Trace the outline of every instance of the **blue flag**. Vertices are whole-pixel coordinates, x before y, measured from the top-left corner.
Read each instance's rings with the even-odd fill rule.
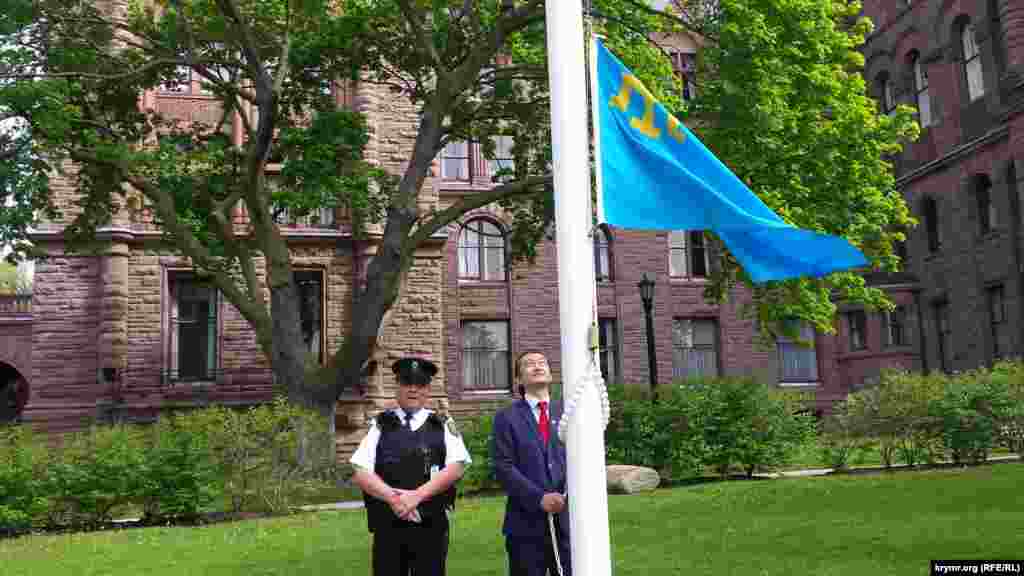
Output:
[[[680,122],[669,114],[633,74],[597,40],[597,120],[599,124],[601,194],[604,222],[622,228],[665,230],[711,230],[720,237],[754,282],[788,279],[803,276],[823,276],[833,272],[866,266],[869,262],[860,251],[843,238],[797,228],[785,222],[766,205]]]

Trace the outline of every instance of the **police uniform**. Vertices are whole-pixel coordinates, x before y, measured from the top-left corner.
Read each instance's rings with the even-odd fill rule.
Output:
[[[353,465],[376,474],[392,488],[412,490],[424,484],[445,467],[457,463],[469,466],[471,458],[451,419],[441,417],[433,411],[423,408],[410,415],[399,407],[383,412],[373,419],[369,431],[350,460]],[[373,534],[373,572],[376,576],[442,576],[445,572],[448,543],[449,514],[454,506],[456,488],[454,483],[448,490],[420,503],[417,509],[419,521],[406,521],[396,516],[388,503],[364,493],[369,531]],[[437,370],[433,363],[422,359],[404,358],[395,363],[392,368],[402,382],[428,383]]]

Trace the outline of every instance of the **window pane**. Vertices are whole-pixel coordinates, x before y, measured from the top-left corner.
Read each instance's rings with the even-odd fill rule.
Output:
[[[686,248],[686,231],[670,231],[669,238],[670,248]]]
[[[459,247],[459,276],[463,278],[480,278],[480,273],[479,265],[480,261],[480,249],[476,247]]]
[[[467,142],[451,142],[442,150],[441,157],[441,172],[442,178],[460,180],[469,180],[469,147]]]
[[[599,319],[599,337],[600,365],[602,373],[607,382],[614,382],[620,379],[617,362],[617,338],[616,323],[614,319]]]
[[[319,364],[322,360],[323,314],[323,273],[319,271],[296,271],[294,275],[299,297],[300,325],[304,346],[309,355],[310,361]]]
[[[492,176],[496,175],[500,172],[504,171],[510,173],[506,177],[511,177],[514,170],[514,159],[512,151],[514,142],[512,136],[504,135],[492,137],[495,144],[495,150],[494,159],[489,160],[489,171]]]
[[[969,24],[964,26],[962,37],[964,64],[969,96],[970,100],[973,101],[984,95],[985,89],[981,59],[978,53],[973,25]]]
[[[715,338],[715,323],[712,321],[705,320],[701,321],[694,321],[690,324],[693,326],[693,340],[694,346],[713,346]]]
[[[172,309],[171,325],[173,330],[171,378],[194,380],[213,379],[217,361],[216,357],[217,347],[216,331],[217,323],[216,292],[209,285],[190,279],[180,279],[175,281],[172,290],[175,303],[176,317]]]
[[[684,277],[687,275],[686,264],[686,256],[685,249],[672,249],[670,253],[670,276],[675,277]]]
[[[707,277],[707,259],[705,250],[703,233],[698,231],[690,233],[689,242],[690,240],[690,275],[693,277]]]
[[[978,55],[978,50],[975,41],[974,26],[971,24],[965,24],[962,30],[962,38],[964,59],[968,60]]]
[[[505,279],[504,264],[504,247],[489,247],[484,249],[483,255],[484,257],[484,272],[483,279],[488,280],[500,281]]]
[[[717,331],[717,323],[713,320],[676,319],[673,324],[673,379],[708,376],[717,376],[717,340],[715,336]]]
[[[463,323],[463,345],[462,356],[464,389],[508,389],[509,383],[508,323],[504,321],[481,321]]]
[[[780,381],[785,382],[813,382],[818,380],[816,350],[812,347],[807,347],[794,342],[780,341],[778,345],[781,374]]]
[[[930,98],[928,90],[925,89],[918,93],[917,99],[918,103],[919,120],[922,127],[926,127],[932,125],[932,114],[930,108]]]

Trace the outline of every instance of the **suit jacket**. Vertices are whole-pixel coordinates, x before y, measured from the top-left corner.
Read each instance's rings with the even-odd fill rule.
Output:
[[[545,446],[539,432],[538,424],[528,403],[522,398],[496,413],[493,426],[492,455],[496,476],[508,495],[502,533],[513,538],[549,538],[547,514],[540,506],[543,494],[553,492],[564,493],[566,489],[566,448],[558,438],[557,429],[562,410],[561,403],[551,402],[549,409],[550,427],[549,443]],[[560,540],[568,543],[569,519],[567,506],[559,515]]]

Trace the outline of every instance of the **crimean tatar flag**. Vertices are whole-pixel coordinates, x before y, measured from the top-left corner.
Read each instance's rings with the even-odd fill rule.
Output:
[[[598,125],[601,199],[599,216],[610,225],[633,229],[666,230],[710,230],[720,237],[755,283],[806,276],[823,276],[833,272],[867,266],[868,262],[863,253],[843,238],[795,227],[785,222],[766,205],[692,134],[688,128],[667,112],[643,85],[601,42],[596,40],[597,84],[595,107]]]

